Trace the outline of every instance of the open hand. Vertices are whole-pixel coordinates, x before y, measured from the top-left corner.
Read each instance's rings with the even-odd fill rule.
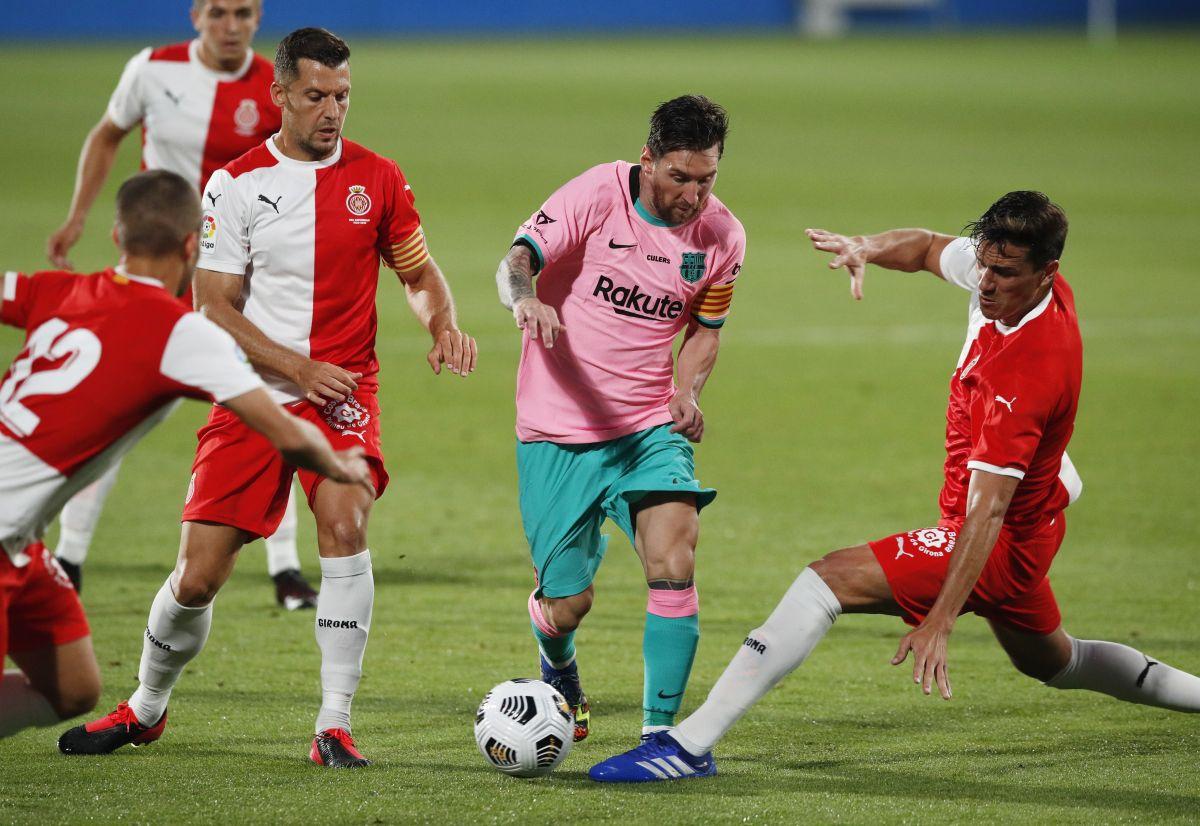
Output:
[[[851,293],[855,300],[861,300],[863,296],[863,285],[867,260],[866,253],[861,237],[849,237],[819,229],[806,229],[806,234],[810,239],[815,249],[832,253],[836,256],[827,265],[832,269],[845,268],[849,274]]]
[[[551,350],[561,331],[566,328],[560,321],[554,308],[544,304],[534,297],[518,300],[513,307],[513,315],[518,328],[529,331],[530,336],[535,339],[540,338],[544,347]]]
[[[890,664],[895,665],[902,664],[911,650],[914,660],[913,677],[914,683],[919,684],[926,695],[931,694],[935,680],[943,700],[949,700],[953,696],[947,670],[947,657],[948,641],[951,628],[941,623],[927,619],[903,637]]]
[[[669,409],[674,423],[669,432],[681,433],[691,442],[699,443],[702,439],[704,428],[704,418],[694,395],[689,392],[679,391],[672,398],[669,404]]]
[[[452,373],[465,377],[474,371],[477,359],[477,346],[475,340],[467,334],[457,329],[447,329],[440,332],[427,356],[428,361],[434,373],[440,375],[442,363],[446,365]]]
[[[334,453],[334,464],[325,476],[333,481],[345,484],[364,485],[374,497],[375,491],[369,465],[365,457],[365,448],[361,446],[356,446]]]

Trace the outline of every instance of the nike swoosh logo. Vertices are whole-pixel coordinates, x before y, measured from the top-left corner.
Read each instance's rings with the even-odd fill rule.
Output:
[[[638,246],[637,243],[631,244],[616,244],[614,239],[610,239],[609,243],[608,245],[610,249],[619,249],[632,248]]]
[[[681,696],[685,691],[681,691],[671,694],[664,694],[660,689],[656,695],[661,699],[672,699]]]

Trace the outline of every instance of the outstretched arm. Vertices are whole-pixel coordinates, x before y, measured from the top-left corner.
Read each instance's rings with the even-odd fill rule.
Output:
[[[361,373],[347,371],[335,365],[310,359],[273,341],[241,313],[242,277],[198,268],[194,282],[194,293],[197,310],[232,335],[258,373],[268,373],[288,379],[300,387],[306,398],[315,404],[324,404],[326,400],[342,401],[357,388],[357,380],[363,377]]]
[[[830,269],[845,268],[850,275],[852,296],[857,300],[862,300],[866,264],[875,264],[883,268],[907,272],[928,271],[941,278],[940,255],[954,237],[922,229],[898,229],[867,236],[844,236],[821,229],[807,229],[806,233],[815,249],[831,253],[835,256],[829,264]]]
[[[130,130],[118,127],[106,113],[89,133],[83,145],[78,162],[76,181],[67,219],[47,240],[46,255],[56,268],[71,269],[71,264],[67,257],[70,250],[82,235],[90,210],[109,174],[121,142]]]
[[[704,430],[704,417],[697,403],[704,385],[715,366],[720,344],[720,329],[706,327],[693,319],[688,326],[677,359],[677,390],[670,402],[669,407],[674,423],[670,431],[680,433],[693,442],[701,442]]]
[[[435,374],[440,374],[443,362],[454,373],[464,377],[474,371],[477,358],[477,346],[473,338],[458,329],[453,299],[448,283],[430,255],[421,266],[414,269],[397,273],[405,286],[408,302],[413,313],[432,336],[434,343],[426,358]]]
[[[519,329],[528,329],[534,340],[539,338],[547,349],[552,348],[564,326],[560,321],[554,308],[544,304],[537,299],[533,284],[535,272],[532,250],[523,244],[514,244],[500,264],[496,274],[496,283],[501,304],[512,313]]]
[[[315,472],[336,482],[348,484],[362,484],[373,490],[370,472],[361,446],[335,452],[316,426],[289,413],[273,401],[265,390],[260,388],[225,401],[223,405],[254,430],[265,436],[283,456],[286,462]]]
[[[973,470],[968,490],[966,516],[937,599],[923,622],[902,639],[891,664],[901,664],[911,650],[914,658],[914,681],[922,686],[924,693],[930,694],[935,680],[943,699],[950,699],[952,693],[947,671],[947,648],[949,636],[966,600],[975,586],[997,541],[1010,502],[1020,480],[1014,477],[981,470]]]

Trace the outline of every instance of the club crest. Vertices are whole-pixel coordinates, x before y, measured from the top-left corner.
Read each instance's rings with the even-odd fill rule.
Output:
[[[349,186],[349,192],[346,202],[346,206],[349,212],[355,216],[361,216],[365,215],[370,211],[372,204],[370,197],[365,192],[365,187],[360,185]]]
[[[700,280],[703,276],[705,272],[706,258],[706,253],[700,252],[684,252],[682,255],[682,262],[679,268],[680,274],[684,281],[688,283],[694,283]]]
[[[247,137],[253,136],[260,121],[260,114],[258,110],[257,103],[254,99],[247,98],[240,102],[234,113],[235,130],[239,135]]]

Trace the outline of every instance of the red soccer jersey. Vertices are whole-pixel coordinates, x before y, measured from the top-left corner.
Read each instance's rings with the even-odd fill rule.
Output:
[[[109,270],[89,276],[53,271],[26,277],[10,271],[3,276],[0,300],[0,322],[27,330],[26,344],[0,382],[0,543],[14,556],[39,535],[71,494],[97,477],[167,413],[173,401],[184,396],[220,402],[263,386],[228,334],[200,315],[187,310],[156,281]]]
[[[328,159],[308,162],[287,158],[271,139],[214,174],[205,189],[200,268],[249,278],[243,315],[272,340],[305,356],[365,374],[360,383],[368,389],[377,386],[378,363],[374,349],[377,327],[375,300],[381,258],[399,273],[416,269],[429,259],[411,190],[396,163],[344,139]],[[302,400],[301,390],[283,378],[267,377],[278,402]]]
[[[1021,479],[1006,514],[1005,523],[1019,530],[1035,527],[1063,509],[1078,495],[1081,484],[1065,452],[1073,430],[1082,378],[1082,346],[1071,288],[1060,274],[1047,297],[1013,328],[979,318],[973,328],[977,330],[952,377],[947,412],[945,482],[938,501],[944,519],[963,519],[971,472],[977,469]],[[968,239],[957,239],[942,257],[942,268],[947,280],[966,286],[976,261]],[[973,301],[973,314],[978,314],[977,304]]]
[[[149,169],[166,169],[182,175],[201,190],[213,172],[262,142],[281,127],[281,110],[271,101],[269,90],[273,77],[273,63],[249,51],[242,66],[233,72],[219,72],[206,67],[199,59],[199,40],[141,51],[128,62],[106,111],[115,125],[127,130],[140,122],[143,130],[142,167]]]

